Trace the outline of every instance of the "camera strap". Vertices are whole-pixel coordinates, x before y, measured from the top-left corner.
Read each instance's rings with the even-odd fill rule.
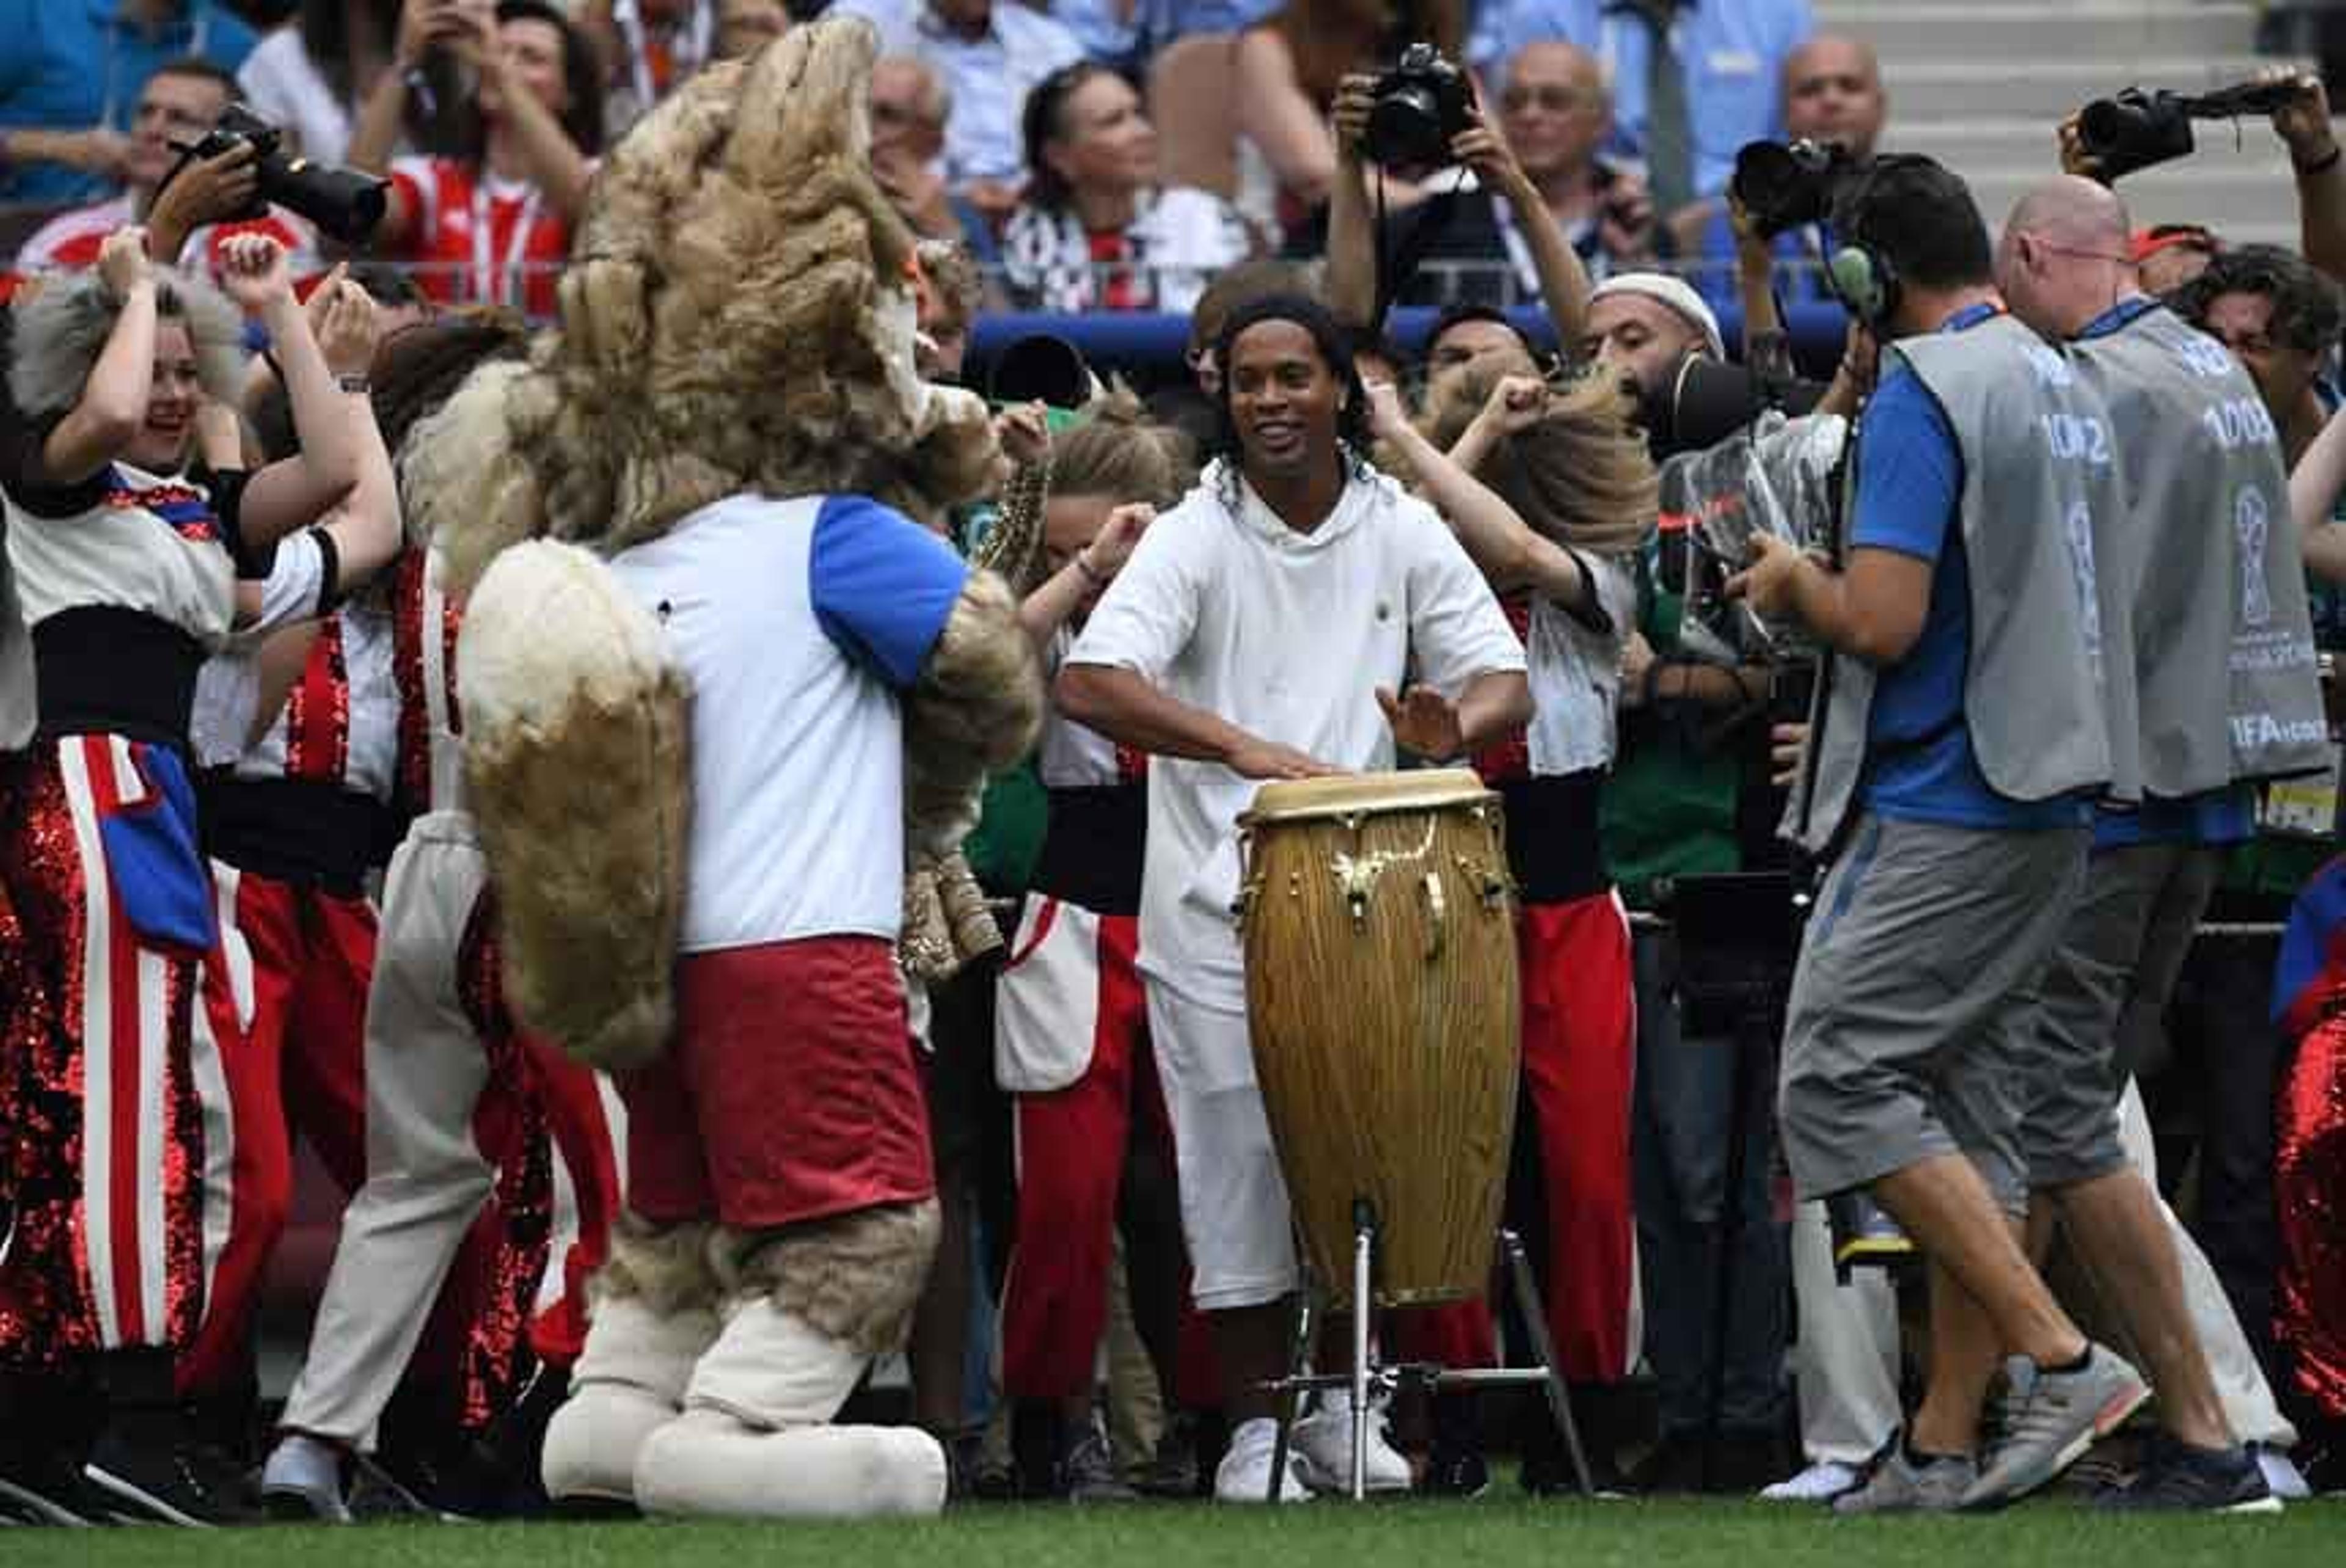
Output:
[[[476,173],[471,198],[471,240],[473,254],[473,297],[475,303],[521,305],[525,293],[521,274],[529,239],[538,215],[540,195],[533,185],[522,201],[500,267],[492,262],[494,201],[489,189],[489,174],[484,167]]]

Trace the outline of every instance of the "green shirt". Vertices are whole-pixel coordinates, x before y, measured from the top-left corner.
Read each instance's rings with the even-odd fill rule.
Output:
[[[1623,709],[1618,755],[1603,796],[1601,822],[1606,860],[1630,907],[1653,908],[1660,880],[1734,872],[1741,864],[1736,825],[1741,769],[1732,753],[1705,748],[1700,731],[1708,715],[1697,704],[1672,702],[1657,708]],[[1678,652],[1682,599],[1662,588],[1654,567],[1659,545],[1650,540],[1638,562],[1639,629],[1659,657]]]

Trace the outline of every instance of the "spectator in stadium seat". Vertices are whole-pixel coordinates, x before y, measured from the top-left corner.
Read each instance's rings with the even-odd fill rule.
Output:
[[[124,175],[129,150],[126,135],[147,79],[164,62],[198,55],[232,71],[254,47],[255,32],[222,0],[0,0],[0,201],[56,206],[95,200]]]
[[[1784,125],[1780,85],[1786,60],[1814,31],[1809,0],[1492,0],[1479,8],[1468,59],[1497,91],[1504,63],[1534,39],[1565,39],[1595,54],[1612,79],[1616,131],[1610,150],[1639,166],[1664,212],[1723,189],[1738,149],[1749,140],[1780,137]],[[1650,65],[1658,35],[1668,37],[1680,65],[1688,145],[1684,168],[1656,166]]]
[[[282,128],[299,152],[315,161],[334,165],[347,156],[356,106],[366,98],[394,58],[401,12],[400,0],[301,0],[292,21],[263,39],[236,73],[241,97],[258,114]],[[421,132],[423,117],[411,107],[409,134]]]
[[[1384,0],[1291,0],[1240,36],[1236,62],[1236,104],[1243,152],[1250,148],[1276,186],[1276,194],[1262,204],[1280,229],[1294,236],[1328,200],[1338,172],[1338,148],[1328,121],[1339,87],[1346,75],[1380,70],[1394,62],[1406,42],[1431,42],[1449,59],[1457,61],[1464,31],[1460,0],[1431,0],[1409,12]],[[1387,204],[1404,205],[1419,198],[1417,187],[1388,179]],[[1241,205],[1255,214],[1256,205],[1242,198]]]
[[[745,56],[788,29],[790,17],[780,0],[580,0],[572,6],[574,18],[594,44],[606,66],[606,139],[616,141],[635,120],[685,79],[712,61]]]
[[[1195,303],[1212,272],[1250,255],[1253,239],[1234,207],[1209,191],[1158,186],[1157,137],[1135,89],[1120,74],[1087,60],[1055,71],[1034,89],[1023,112],[1024,138],[1031,177],[1025,199],[1005,225],[1003,251],[1010,294],[1021,308],[1070,311],[1143,310],[1187,311]]]
[[[396,68],[383,73],[362,109],[348,156],[355,167],[390,173],[392,184],[386,214],[373,241],[378,253],[415,263],[425,291],[443,302],[522,304],[532,315],[549,315],[555,307],[556,270],[567,257],[571,229],[581,213],[603,129],[600,65],[586,37],[550,0],[501,0],[493,9],[466,0],[413,0],[402,19]],[[445,51],[477,73],[475,103],[440,106],[464,152],[457,157],[392,157],[414,75],[429,56]]]
[[[198,142],[209,132],[234,96],[234,78],[204,56],[190,56],[158,66],[141,87],[125,170],[126,188],[117,197],[60,214],[34,233],[17,254],[19,270],[78,270],[95,265],[107,236],[128,224],[145,224],[151,255],[216,272],[219,248],[230,235],[256,230],[268,233],[286,248],[297,279],[316,268],[316,232],[305,219],[278,208],[256,222],[220,222],[244,208],[255,192],[251,149],[240,148],[190,165],[172,178],[180,157],[171,144]]]
[[[925,60],[898,55],[875,60],[871,82],[872,162],[875,179],[906,221],[924,239],[962,241],[982,265],[997,260],[996,239],[987,217],[973,201],[950,188],[943,163],[953,101],[943,76]]]
[[[1028,95],[1047,75],[1085,56],[1084,47],[1065,25],[1020,3],[995,5],[993,0],[835,0],[831,13],[864,16],[880,30],[882,54],[917,57],[935,70],[950,95],[951,113],[945,127],[944,156],[947,185],[996,224],[1007,218],[1030,171],[1025,168],[1020,118]]]

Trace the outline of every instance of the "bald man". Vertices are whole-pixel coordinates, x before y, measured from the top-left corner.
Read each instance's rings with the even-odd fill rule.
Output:
[[[2287,525],[2287,476],[2276,434],[2249,380],[2225,352],[2138,288],[2123,204],[2102,185],[2066,175],[2030,191],[2009,215],[1997,252],[1997,284],[2011,311],[2044,338],[2074,343],[2071,359],[2108,411],[2131,559],[2098,562],[2099,572],[2134,572],[2131,646],[2101,648],[2104,669],[2130,659],[2137,693],[2144,798],[2137,808],[2098,809],[2084,892],[2067,918],[2043,986],[2039,1021],[2021,1085],[2020,1142],[2030,1190],[2030,1231],[2040,1258],[2056,1218],[2148,1364],[2163,1426],[2137,1480],[2106,1502],[2124,1508],[2263,1512],[2280,1506],[2229,1424],[2187,1300],[2173,1228],[2156,1191],[2127,1158],[2119,1136],[2119,1098],[2130,1067],[2119,1060],[2119,1020],[2129,1006],[2162,1009],[2230,846],[2253,834],[2252,782],[2318,764],[2325,738],[2300,568]],[[1944,1451],[1950,1432],[1973,1431],[2000,1349],[1978,1308],[1955,1291],[1933,1293],[1933,1381],[1914,1425]]]
[[[1874,51],[1866,42],[1842,34],[1818,34],[1787,56],[1781,79],[1787,139],[1832,144],[1861,160],[1873,156],[1887,117],[1887,100]],[[1698,270],[1698,280],[1715,305],[1733,300],[1738,247],[1724,196],[1687,209],[1672,220],[1681,253],[1698,252],[1706,265]],[[1815,243],[1808,230],[1796,230],[1776,237],[1762,252],[1757,249],[1742,261],[1746,267],[1810,260]],[[1813,269],[1802,269],[1790,292],[1798,299],[1824,297]]]

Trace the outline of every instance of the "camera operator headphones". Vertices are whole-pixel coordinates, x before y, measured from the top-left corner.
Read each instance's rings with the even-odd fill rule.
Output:
[[[1877,337],[1884,336],[1902,297],[1902,280],[1892,258],[1874,246],[1866,236],[1872,226],[1867,206],[1883,178],[1909,169],[1935,165],[1935,160],[1912,154],[1891,154],[1876,157],[1864,167],[1856,185],[1841,206],[1853,216],[1850,233],[1834,237],[1834,248],[1825,262],[1825,280],[1832,293]]]

